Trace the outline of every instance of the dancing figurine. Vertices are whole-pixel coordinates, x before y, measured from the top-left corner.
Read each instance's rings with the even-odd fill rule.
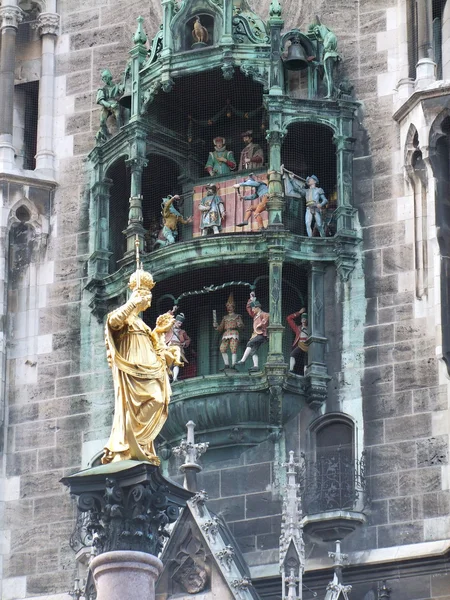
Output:
[[[307,356],[308,348],[307,341],[309,336],[307,327],[308,325],[308,316],[304,307],[301,310],[293,313],[286,318],[288,324],[294,333],[295,337],[292,346],[293,349],[290,355],[290,363],[289,368],[292,373],[296,369],[303,376],[305,367],[307,362]],[[296,323],[295,319],[301,316],[301,321],[300,326]]]
[[[305,180],[284,168],[282,164],[281,171],[284,179],[285,193],[288,196],[301,197],[306,199],[305,223],[308,237],[313,237],[312,223],[313,217],[321,238],[326,236],[325,228],[323,224],[322,211],[328,206],[328,201],[322,188],[316,187],[319,182],[318,178],[314,175],[309,176]]]
[[[255,189],[254,193],[246,196],[240,196],[240,199],[244,201],[251,201],[257,198],[260,200],[257,206],[250,206],[246,211],[242,222],[237,224],[238,227],[243,227],[247,225],[252,214],[252,212],[257,223],[258,229],[260,231],[264,230],[262,214],[266,209],[268,198],[268,188],[267,184],[256,179],[253,173],[250,172],[249,179],[243,182],[235,184],[233,187],[238,190],[242,187],[250,187]]]
[[[243,365],[249,356],[252,358],[253,363],[253,367],[248,370],[251,372],[255,372],[259,370],[259,361],[257,352],[260,346],[268,341],[268,336],[269,314],[262,311],[261,304],[256,298],[255,293],[251,292],[246,308],[248,313],[253,319],[253,333],[246,347],[243,357],[235,364],[239,364]]]
[[[229,347],[231,354],[231,369],[235,369],[240,334],[239,330],[243,329],[244,325],[241,315],[235,314],[235,304],[233,294],[231,291],[226,306],[227,313],[222,319],[220,324],[213,318],[213,328],[220,333],[223,333],[220,345],[220,350],[224,363],[224,367],[221,371],[230,367],[228,352]],[[213,314],[215,318],[216,313],[214,310]]]
[[[184,366],[184,363],[188,363],[184,350],[190,345],[191,339],[182,327],[185,320],[185,317],[183,313],[179,313],[175,318],[172,328],[165,334],[165,342],[169,348],[172,347],[178,348],[178,360],[172,370],[173,375],[172,382],[177,382],[179,373],[180,366]],[[177,307],[175,307],[171,312],[175,312]]]
[[[176,242],[178,235],[178,224],[187,224],[191,223],[193,219],[192,217],[184,218],[182,214],[175,208],[174,203],[175,201],[180,199],[179,195],[170,196],[163,198],[162,207],[163,227],[158,237],[155,247],[170,245]]]

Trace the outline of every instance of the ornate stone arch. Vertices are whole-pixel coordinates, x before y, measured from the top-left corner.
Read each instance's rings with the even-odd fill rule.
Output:
[[[436,235],[441,256],[440,269],[441,324],[442,338],[442,356],[450,375],[450,108],[445,108],[436,118],[430,127],[429,142],[429,157],[435,181],[435,199]]]

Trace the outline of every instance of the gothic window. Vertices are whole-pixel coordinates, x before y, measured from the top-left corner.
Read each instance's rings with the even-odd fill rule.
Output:
[[[436,226],[437,236],[441,257],[441,271],[440,275],[441,283],[441,316],[442,338],[442,355],[450,373],[450,114],[446,110],[434,121],[430,135],[430,159],[436,181]]]
[[[311,428],[313,449],[310,455],[311,459],[307,464],[305,497],[306,513],[318,513],[333,510],[348,510],[353,508],[356,498],[356,468],[354,438],[354,424],[349,418],[342,414],[333,413],[320,418]]]

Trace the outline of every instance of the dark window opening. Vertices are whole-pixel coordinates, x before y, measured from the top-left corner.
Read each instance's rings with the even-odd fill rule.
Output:
[[[443,16],[445,6],[447,0],[433,0],[432,5],[432,32],[433,54],[436,65],[436,76],[438,80],[442,79],[442,38]]]
[[[38,117],[39,85],[39,81],[34,81],[21,84],[15,85],[15,103],[16,107],[14,127],[15,131],[14,140],[17,156],[21,158],[21,165],[24,170],[34,170],[36,166],[36,162],[35,158],[37,149]]]
[[[418,35],[417,12],[416,0],[408,0],[407,9],[407,38],[408,42],[407,46],[408,50],[408,68],[409,66],[408,74],[409,78],[415,80],[416,76],[416,67],[418,60]]]
[[[112,254],[110,258],[110,272],[114,272],[118,268],[117,264],[119,260],[123,258],[126,248],[126,239],[123,233],[127,226],[130,191],[130,176],[125,165],[125,161],[121,159],[112,166],[108,172],[108,176],[112,181],[110,193],[109,226],[109,250]],[[101,229],[101,224],[97,224],[100,231]]]

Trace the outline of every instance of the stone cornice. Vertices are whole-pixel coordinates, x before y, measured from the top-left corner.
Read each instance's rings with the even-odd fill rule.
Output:
[[[450,92],[450,80],[440,81],[431,85],[427,88],[422,90],[416,90],[396,111],[393,116],[393,118],[396,122],[400,122],[421,102],[428,99],[443,96],[447,96]]]

